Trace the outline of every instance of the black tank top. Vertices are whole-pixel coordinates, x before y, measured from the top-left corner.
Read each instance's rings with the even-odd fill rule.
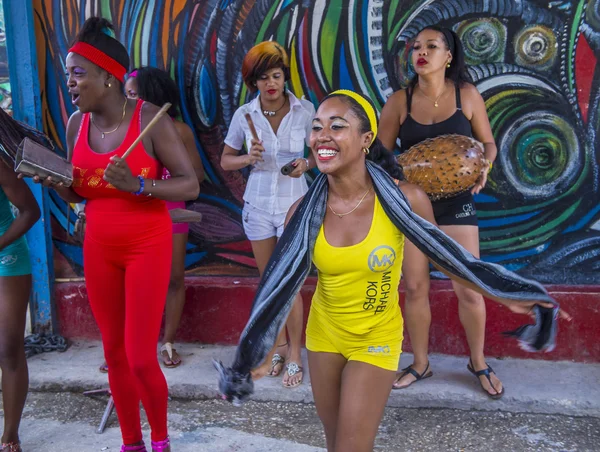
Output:
[[[459,86],[455,84],[456,106],[456,111],[452,116],[445,120],[435,124],[427,125],[419,123],[412,118],[411,113],[411,108],[413,89],[407,89],[407,117],[400,128],[399,137],[401,142],[400,145],[401,152],[404,152],[414,145],[426,139],[448,134],[457,134],[472,137],[472,131],[471,124],[462,111]]]

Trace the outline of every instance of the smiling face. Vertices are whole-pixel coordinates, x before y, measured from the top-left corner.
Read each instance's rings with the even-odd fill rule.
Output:
[[[111,78],[106,71],[101,69],[87,59],[75,53],[72,52],[67,55],[66,62],[66,71],[68,91],[71,96],[73,104],[83,113],[91,112],[106,93],[107,84]],[[111,83],[116,83],[113,79]]]
[[[325,100],[319,107],[314,118],[310,140],[311,148],[320,172],[328,174],[335,174],[344,171],[357,165],[364,165],[365,154],[362,150],[371,144],[373,133],[369,131],[361,133],[363,126],[360,120],[353,110],[350,103],[341,96],[337,96]]]
[[[128,98],[133,99],[138,99],[139,95],[138,94],[138,86],[136,77],[129,77],[126,82],[125,85],[125,91]]]
[[[445,72],[447,64],[451,61],[452,55],[447,46],[442,33],[434,30],[426,29],[417,35],[413,44],[412,57],[412,64],[416,73],[422,75],[440,71]]]
[[[259,77],[256,82],[256,86],[260,93],[262,99],[274,102],[280,99],[284,92],[285,76],[282,68],[274,68],[269,70],[268,70]]]

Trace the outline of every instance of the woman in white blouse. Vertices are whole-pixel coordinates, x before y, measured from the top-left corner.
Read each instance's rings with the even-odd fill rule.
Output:
[[[286,214],[292,204],[307,192],[307,184],[303,173],[316,165],[312,156],[304,158],[305,142],[308,146],[315,109],[312,103],[297,98],[285,88],[285,83],[289,78],[289,66],[287,53],[277,42],[265,41],[253,47],[245,56],[242,67],[242,77],[250,92],[260,92],[256,98],[238,109],[233,116],[226,139],[221,161],[222,168],[226,170],[238,170],[251,165],[252,167],[244,195],[243,222],[245,232],[251,243],[258,270],[262,275],[282,233]],[[283,387],[292,388],[302,384],[303,372],[301,357],[301,343],[303,320],[302,298],[298,294],[286,325],[289,342],[284,329],[278,339],[276,348],[261,367],[254,371],[254,377],[277,376],[284,370]],[[255,126],[259,141],[254,140],[245,117],[249,113]],[[294,170],[286,176],[281,173],[281,168],[293,161]],[[244,142],[249,153],[239,155]]]

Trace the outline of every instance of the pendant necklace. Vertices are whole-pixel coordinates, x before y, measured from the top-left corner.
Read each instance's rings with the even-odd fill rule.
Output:
[[[276,110],[270,110],[264,109],[263,112],[264,115],[267,116],[271,117],[276,115],[278,111],[279,111],[286,105],[287,101],[287,95],[284,94],[284,102],[281,107],[280,107]],[[262,108],[262,103],[261,106]]]
[[[116,128],[110,131],[102,131],[96,124],[94,120],[93,113],[91,114],[91,118],[92,122],[98,131],[99,130],[101,133],[101,138],[104,139],[106,134],[109,134],[114,132],[118,130],[123,121],[126,112],[127,98],[125,98],[125,103],[124,101],[123,108],[122,117],[118,124]]]
[[[438,108],[439,104],[438,103],[439,100],[445,92],[446,90],[445,86],[444,89],[440,94],[435,100],[431,99],[429,96],[425,95],[422,89],[419,90],[422,95],[429,100],[434,103],[434,107],[437,108]]]

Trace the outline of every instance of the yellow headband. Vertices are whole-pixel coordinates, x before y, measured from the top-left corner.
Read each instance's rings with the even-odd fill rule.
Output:
[[[356,101],[364,110],[369,120],[370,124],[370,128],[374,135],[372,139],[371,144],[374,142],[377,135],[378,128],[377,127],[377,118],[375,110],[372,106],[370,102],[366,100],[366,98],[355,92],[348,90],[343,89],[332,92],[330,95],[344,95],[349,97]]]

